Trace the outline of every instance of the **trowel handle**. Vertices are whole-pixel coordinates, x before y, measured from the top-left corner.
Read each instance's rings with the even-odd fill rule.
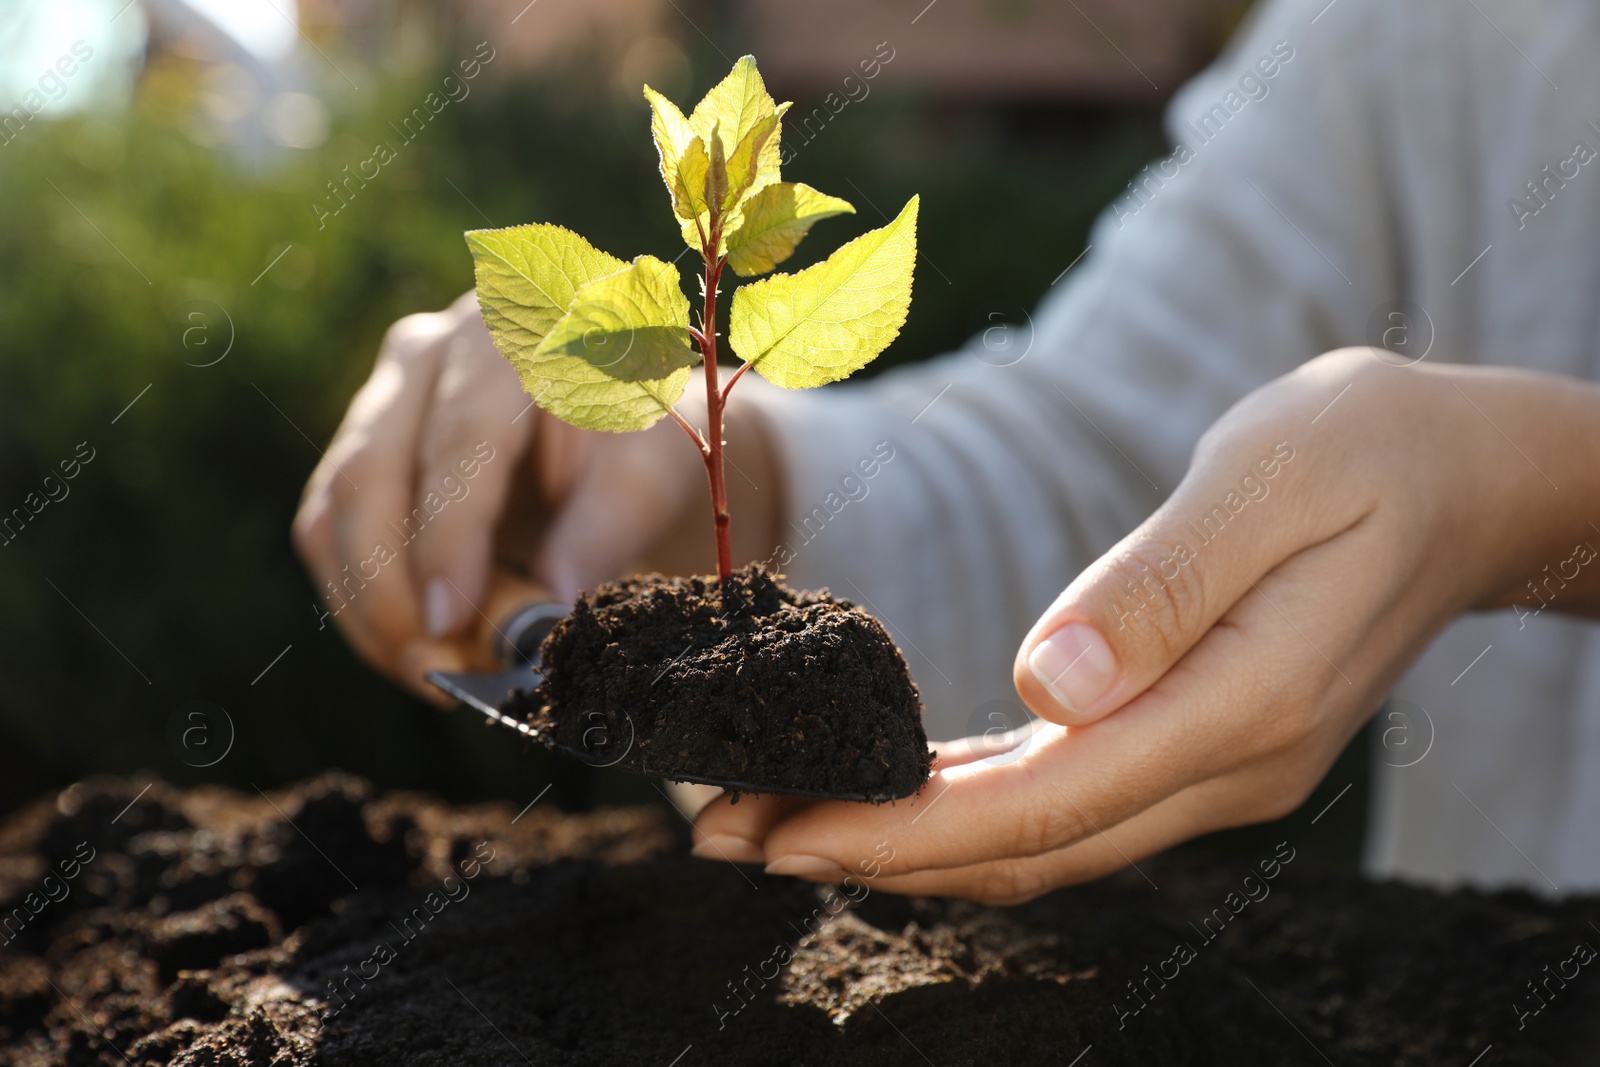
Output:
[[[496,661],[508,669],[527,663],[538,664],[540,646],[555,624],[571,613],[571,605],[554,600],[544,587],[504,570],[497,570],[492,579],[485,615],[494,622],[488,636],[489,645]]]

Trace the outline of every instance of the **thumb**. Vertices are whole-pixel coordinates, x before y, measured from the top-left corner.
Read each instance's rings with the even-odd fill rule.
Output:
[[[1289,442],[1261,445],[1258,437],[1249,447],[1205,448],[1173,495],[1154,514],[1086,570],[1061,595],[1027,634],[1014,663],[1014,681],[1023,700],[1040,716],[1063,725],[1083,725],[1099,720],[1139,695],[1172,668],[1261,577],[1303,547],[1322,538],[1308,536],[1307,508],[1291,505],[1295,450]]]

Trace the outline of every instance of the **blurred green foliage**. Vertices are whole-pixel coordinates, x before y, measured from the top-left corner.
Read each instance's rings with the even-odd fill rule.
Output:
[[[557,220],[619,257],[680,252],[654,164],[644,100],[622,98],[583,67],[519,81],[488,71],[319,231],[312,205],[342,168],[360,161],[445,71],[367,88],[358,107],[336,106],[331,139],[260,175],[191,140],[183,93],[147,91],[128,113],[35,122],[0,155],[0,516],[19,506],[85,441],[96,457],[0,551],[0,596],[7,607],[0,657],[0,805],[92,772],[149,769],[174,781],[269,787],[334,764],[389,786],[429,788],[454,798],[532,797],[549,778],[546,762],[460,713],[445,715],[402,694],[357,661],[331,627],[318,631],[312,590],[287,541],[300,489],[394,318],[443,305],[472,284],[463,229]],[[795,152],[785,174],[852,199],[860,214],[824,223],[790,270],[885,220],[879,211],[923,194],[923,258],[908,326],[875,369],[949,349],[986,324],[989,310],[1030,308],[1081,249],[1091,219],[1162,145],[1155,113],[984,111],[900,96],[881,84]],[[189,767],[174,738],[192,699],[225,707],[236,733],[231,752],[212,768]],[[694,63],[696,98],[727,63],[713,53]],[[611,784],[612,796],[649,794],[648,786]],[[215,720],[210,744],[226,743],[227,724]]]

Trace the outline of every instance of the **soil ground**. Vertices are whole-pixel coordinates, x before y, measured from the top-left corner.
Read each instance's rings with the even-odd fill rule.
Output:
[[[331,776],[271,796],[173,789],[141,780],[87,781],[13,814],[0,828],[0,922],[10,943],[0,951],[0,1064],[362,1065],[731,1064],[935,1064],[1424,1065],[1492,1067],[1592,1063],[1600,1041],[1600,964],[1573,964],[1575,944],[1600,945],[1600,899],[1545,903],[1523,894],[1443,893],[1331,876],[1287,843],[1252,868],[1225,868],[1182,853],[1145,861],[1134,871],[1008,909],[888,896],[861,882],[849,895],[687,857],[684,822],[662,809],[632,808],[568,815],[543,805],[452,808],[416,795],[375,796],[360,780]],[[1193,956],[1171,963],[1181,942]]]
[[[713,577],[684,579],[651,575],[602,586],[593,597],[580,597],[571,615],[556,626],[543,646],[543,682],[529,698],[515,698],[504,708],[597,763],[659,776],[748,783],[762,791],[794,791],[879,801],[913,794],[929,776],[930,760],[918,693],[899,651],[879,621],[860,609],[823,593],[791,591],[752,564],[721,586]]]

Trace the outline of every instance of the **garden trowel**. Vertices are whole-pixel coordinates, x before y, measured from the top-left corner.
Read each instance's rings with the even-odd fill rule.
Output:
[[[539,682],[540,646],[553,627],[571,611],[569,605],[547,600],[537,600],[518,609],[494,629],[493,650],[502,670],[490,672],[461,672],[431,671],[426,676],[427,680],[450,696],[479,711],[493,721],[548,745],[549,741],[539,736],[530,725],[502,714],[500,708],[513,692],[530,692]]]

